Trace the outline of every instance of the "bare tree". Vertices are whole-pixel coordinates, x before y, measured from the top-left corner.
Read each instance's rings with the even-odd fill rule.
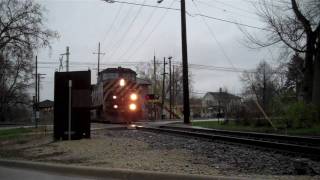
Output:
[[[287,49],[291,50],[291,52],[300,53],[305,55],[304,62],[304,71],[303,69],[304,78],[303,85],[304,99],[307,103],[312,102],[315,104],[320,105],[320,58],[319,54],[320,48],[320,7],[320,0],[306,0],[302,1],[292,0],[280,0],[276,1],[262,0],[256,7],[259,15],[265,23],[269,30],[264,40],[257,38],[251,34],[245,32],[246,36],[250,42],[254,43],[255,47],[266,47],[278,44],[280,44]]]
[[[257,99],[258,103],[262,105],[263,111],[268,112],[272,100],[279,88],[278,79],[277,73],[275,71],[267,62],[263,61],[257,66],[255,73],[250,72],[246,72],[242,75],[241,79],[245,86],[244,93],[245,94],[250,95],[248,96],[253,95]]]
[[[286,76],[285,89],[294,93],[296,97],[296,99],[298,99],[300,98],[302,83],[303,85],[303,72],[302,74],[303,66],[303,62],[304,60],[297,54],[293,56],[287,64],[287,69],[285,72]]]
[[[49,39],[58,37],[57,33],[46,28],[43,24],[43,13],[44,9],[38,4],[31,0],[0,0],[0,92],[1,90],[0,99],[0,120],[5,120],[8,109],[19,104],[27,104],[30,100],[27,95],[27,88],[31,85],[30,80],[32,77],[32,61],[34,57],[34,52],[39,48],[49,46]]]

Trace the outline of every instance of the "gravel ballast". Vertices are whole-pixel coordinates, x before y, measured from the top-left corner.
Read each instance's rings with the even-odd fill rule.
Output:
[[[31,141],[21,141],[17,143],[7,142],[1,142],[0,157],[5,158],[40,161],[89,166],[132,169],[179,173],[190,174],[215,175],[258,176],[264,176],[269,177],[271,174],[273,178],[284,175],[288,178],[297,174],[294,164],[294,157],[259,149],[255,149],[251,147],[242,146],[217,142],[212,142],[202,139],[198,139],[167,134],[161,134],[136,130],[101,130],[92,132],[92,138],[72,141],[63,141],[53,142],[49,136],[39,137]],[[300,178],[313,178],[318,179],[320,172],[320,162],[307,160],[308,167],[306,176],[300,176]]]

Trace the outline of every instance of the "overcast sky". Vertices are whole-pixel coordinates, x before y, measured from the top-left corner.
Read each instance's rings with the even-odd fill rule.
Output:
[[[36,0],[48,10],[45,14],[47,27],[60,33],[60,39],[52,41],[52,49],[42,49],[38,51],[39,72],[46,74],[42,80],[41,100],[48,99],[53,100],[54,73],[59,67],[59,60],[60,54],[65,53],[66,46],[70,46],[70,70],[86,70],[91,69],[92,75],[92,83],[96,83],[96,70],[97,56],[92,53],[97,51],[98,42],[101,42],[101,52],[107,53],[102,58],[101,64],[113,64],[105,67],[115,67],[119,65],[131,68],[123,62],[144,62],[152,60],[155,51],[157,60],[162,61],[163,57],[173,56],[174,61],[181,62],[181,40],[180,11],[162,9],[117,3],[107,3],[101,0]],[[251,3],[259,0],[186,0],[186,7],[191,16],[187,16],[188,52],[189,64],[197,64],[209,66],[232,67],[251,70],[263,59],[271,63],[275,62],[276,52],[271,49],[255,50],[249,49],[243,45],[244,35],[235,24],[191,15],[201,13],[213,17],[260,27],[264,27],[261,21],[255,14],[255,9]],[[193,78],[194,92],[218,91],[219,87],[224,87],[233,93],[241,93],[240,73],[211,70],[200,70],[190,67]],[[159,5],[165,7],[180,8],[179,0],[165,0]],[[153,5],[158,5],[156,0],[126,0],[132,2]],[[249,31],[263,37],[265,33],[260,29],[245,28]]]

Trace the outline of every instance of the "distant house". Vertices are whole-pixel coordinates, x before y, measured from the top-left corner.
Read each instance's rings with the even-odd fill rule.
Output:
[[[241,103],[241,97],[231,94],[227,92],[207,92],[202,99],[202,116],[205,117],[224,117],[226,112],[232,107]]]
[[[53,101],[49,100],[45,100],[40,102],[39,103],[39,107],[40,111],[47,112],[53,111],[54,103]]]

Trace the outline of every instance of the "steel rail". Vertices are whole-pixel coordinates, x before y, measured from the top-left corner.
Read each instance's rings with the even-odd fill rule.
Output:
[[[187,131],[200,132],[214,134],[218,134],[229,135],[239,137],[258,138],[256,139],[270,140],[283,141],[287,143],[289,142],[295,144],[301,144],[315,146],[319,146],[320,148],[320,138],[311,137],[293,136],[284,135],[272,134],[265,133],[249,132],[232,131],[226,130],[213,129],[197,128],[182,127],[172,126],[159,126],[162,128],[178,130],[183,130]]]
[[[191,132],[186,130],[179,130],[166,128],[162,127],[163,128],[153,127],[137,127],[137,129],[148,131],[152,131],[168,133],[176,134],[181,135],[207,139],[225,141],[233,143],[242,144],[272,149],[277,150],[294,153],[302,154],[313,159],[320,159],[320,148],[318,147],[309,146],[293,144],[277,142],[274,142],[262,140],[250,139],[242,137],[238,137],[223,135],[210,134],[210,133]]]

